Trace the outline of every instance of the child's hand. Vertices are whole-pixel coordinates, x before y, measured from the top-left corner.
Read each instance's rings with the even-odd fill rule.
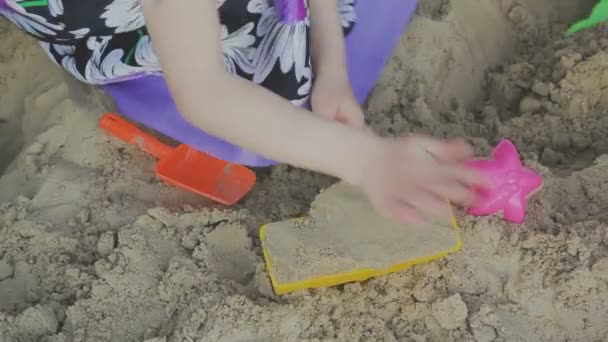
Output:
[[[401,139],[381,141],[376,151],[370,150],[365,157],[363,170],[360,170],[358,183],[367,193],[372,203],[380,213],[406,223],[419,222],[426,218],[440,219],[448,223],[451,219],[451,212],[447,200],[454,204],[470,204],[475,199],[472,187],[476,185],[483,186],[487,184],[477,172],[465,166],[464,162],[468,161],[473,155],[472,150],[464,141],[440,141],[420,135]]]
[[[352,92],[351,88],[347,81],[341,81],[333,79],[321,78],[314,81],[311,97],[311,105],[314,113],[318,114],[328,119],[337,121],[351,126],[357,128],[365,128],[364,116],[363,112]]]

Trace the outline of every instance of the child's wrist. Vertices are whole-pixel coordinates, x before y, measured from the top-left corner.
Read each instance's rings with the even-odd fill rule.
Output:
[[[333,58],[329,60],[325,59],[318,63],[314,71],[314,82],[329,82],[337,84],[343,84],[350,85],[348,71],[344,63],[343,63]]]
[[[352,93],[352,88],[346,72],[342,72],[334,70],[329,70],[326,72],[321,72],[313,81],[312,96],[315,97],[320,92],[337,94],[348,93]]]
[[[370,167],[373,167],[374,161],[382,152],[384,144],[384,140],[375,134],[361,130],[355,143],[350,144],[345,160],[341,163],[341,167],[338,176],[339,178],[348,183],[356,186],[360,186],[364,183],[364,179],[369,172]]]

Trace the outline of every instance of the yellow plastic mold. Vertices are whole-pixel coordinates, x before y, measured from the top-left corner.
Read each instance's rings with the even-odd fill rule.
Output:
[[[299,282],[287,283],[279,283],[274,273],[272,259],[264,243],[266,235],[265,229],[269,224],[265,225],[260,228],[260,237],[266,268],[274,290],[275,294],[280,295],[301,290],[328,287],[354,282],[361,282],[371,278],[385,275],[405,270],[414,265],[426,263],[439,259],[458,251],[462,248],[462,242],[460,234],[460,229],[454,216],[452,218],[452,224],[456,238],[456,244],[451,248],[447,250],[439,251],[435,254],[405,261],[385,269],[357,269],[347,272],[321,276]]]

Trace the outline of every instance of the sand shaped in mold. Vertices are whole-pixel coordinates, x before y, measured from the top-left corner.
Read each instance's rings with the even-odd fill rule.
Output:
[[[377,276],[403,270],[413,265],[443,257],[460,249],[461,245],[457,224],[438,224],[404,225],[385,218],[377,214],[368,201],[364,193],[357,188],[343,183],[338,183],[321,193],[313,203],[310,215],[306,218],[273,223],[262,227],[260,233],[267,268],[275,293],[282,294],[303,289],[325,287],[356,281],[361,281]]]

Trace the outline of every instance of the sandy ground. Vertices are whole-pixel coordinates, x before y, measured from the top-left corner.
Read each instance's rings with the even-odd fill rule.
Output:
[[[316,193],[334,180],[287,167],[277,167],[262,177],[252,194],[234,210],[212,210],[204,200],[159,184],[152,172],[153,161],[141,152],[113,141],[96,128],[97,117],[112,104],[97,90],[80,85],[52,66],[34,42],[0,21],[0,169],[4,170],[0,183],[0,253],[0,341],[433,341],[608,341],[608,161],[608,31],[603,27],[568,40],[562,38],[563,22],[582,16],[590,7],[568,0],[432,0],[424,1],[369,103],[370,122],[385,135],[417,130],[440,136],[467,136],[484,156],[500,138],[511,138],[523,152],[526,164],[544,173],[546,187],[532,199],[527,223],[517,226],[503,223],[499,218],[462,218],[464,249],[444,260],[362,283],[274,298],[262,265],[256,232],[260,224],[305,214]]]

